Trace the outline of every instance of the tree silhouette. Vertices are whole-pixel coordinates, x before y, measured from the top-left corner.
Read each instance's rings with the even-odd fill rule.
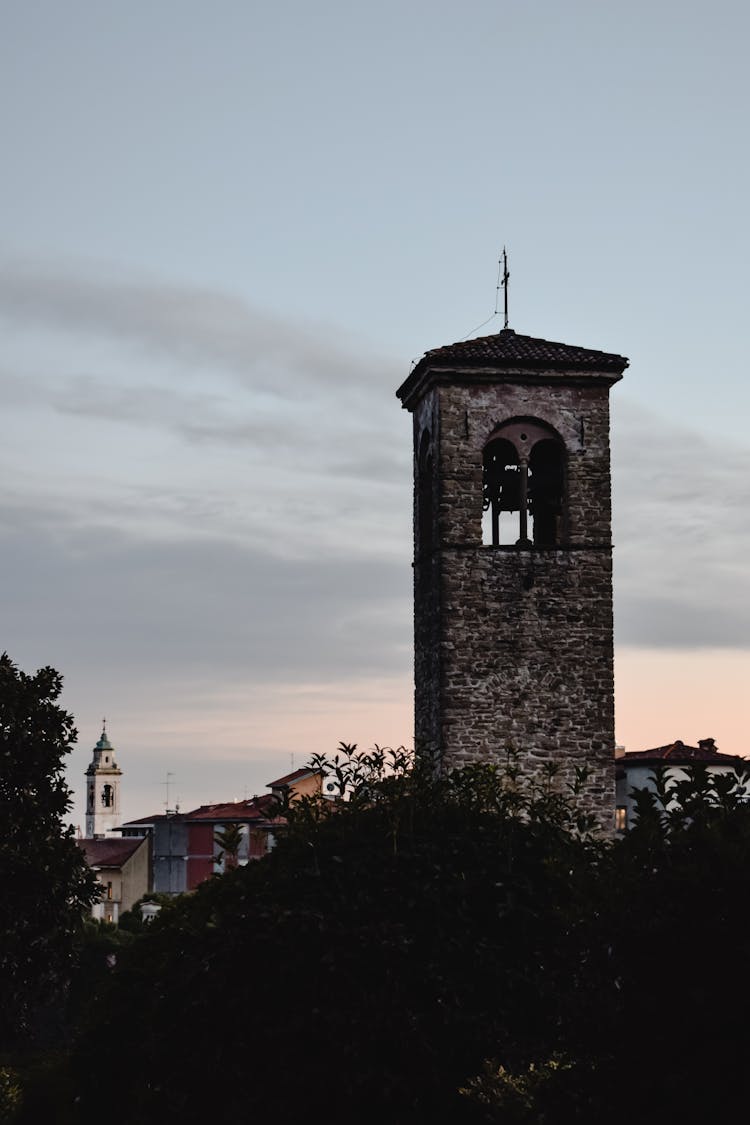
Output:
[[[5,652],[0,657],[0,823],[4,832],[0,854],[0,880],[3,890],[0,901],[0,1044],[11,1045],[28,1033],[32,1018],[42,1001],[49,1005],[64,987],[71,971],[75,935],[81,927],[83,911],[97,898],[96,882],[63,819],[70,806],[70,792],[63,776],[63,762],[77,736],[72,717],[57,705],[63,681],[55,670],[46,666],[31,676],[20,671]]]

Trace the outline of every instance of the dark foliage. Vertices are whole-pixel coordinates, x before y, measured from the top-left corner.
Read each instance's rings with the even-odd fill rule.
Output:
[[[71,799],[63,774],[63,761],[76,737],[72,717],[57,705],[62,679],[52,668],[42,668],[31,677],[18,670],[6,653],[0,659],[0,823],[3,835],[0,853],[0,935],[0,1044],[5,1048],[17,1045],[56,1019],[61,994],[72,972],[76,934],[81,928],[82,910],[96,898],[94,879],[63,820]]]
[[[121,950],[78,1044],[65,1081],[78,1100],[71,1120],[89,1125],[106,1106],[109,1121],[155,1123],[258,1119],[432,1125],[480,1122],[586,1123],[691,1119],[697,1114],[727,1123],[744,1111],[744,1020],[750,998],[746,981],[750,822],[741,778],[713,781],[700,771],[678,790],[640,795],[640,822],[624,840],[597,842],[575,818],[553,775],[537,790],[522,789],[513,769],[472,768],[443,779],[410,767],[404,755],[356,755],[350,746],[332,766],[338,789],[348,791],[348,802],[309,799],[288,808],[290,830],[269,858],[208,882],[195,893],[167,905],[143,935]],[[111,1074],[128,1075],[111,1099]]]
[[[670,781],[668,771],[656,775],[656,789],[638,793],[638,817],[633,831],[602,852],[581,886],[583,891],[573,930],[569,986],[564,997],[569,1019],[552,1055],[529,1054],[523,1067],[508,1066],[501,1051],[469,1085],[471,1099],[484,1107],[486,1122],[610,1122],[700,1120],[728,1123],[744,1117],[747,1098],[745,1068],[750,987],[746,967],[750,950],[750,808],[746,802],[750,766],[719,777],[696,764],[685,781]]]
[[[440,781],[394,755],[395,772],[387,777],[386,757],[378,751],[367,757],[341,754],[337,788],[351,790],[347,803],[307,799],[291,809],[289,833],[268,859],[207,883],[193,896],[164,911],[149,933],[120,960],[94,1026],[81,1043],[80,1066],[92,1052],[126,1060],[129,1073],[137,1077],[113,1111],[124,1120],[161,1121],[196,1120],[211,1113],[243,1120],[251,1113],[290,1122],[305,1114],[309,1119],[411,1122],[478,1116],[458,1088],[493,1051],[520,1063],[530,1043],[543,1052],[553,1051],[568,1015],[559,1004],[571,957],[568,914],[575,909],[577,875],[594,863],[602,848],[576,829],[566,801],[550,783],[537,792],[522,794],[511,773],[477,768]],[[84,1120],[94,1120],[103,1091],[91,1084],[81,1092]]]

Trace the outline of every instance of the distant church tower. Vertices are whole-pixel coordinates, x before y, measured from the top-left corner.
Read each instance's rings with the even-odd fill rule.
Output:
[[[87,783],[86,822],[86,837],[90,839],[110,833],[118,824],[121,816],[120,801],[120,780],[122,771],[117,767],[114,749],[109,741],[104,723],[101,736],[94,749],[92,761],[86,772]]]
[[[473,762],[504,761],[508,747],[517,751],[522,770],[538,774],[546,762],[556,764],[562,784],[573,779],[576,766],[588,766],[589,780],[581,804],[608,830],[614,819],[614,732],[609,391],[628,365],[625,357],[519,335],[507,327],[497,334],[427,351],[396,394],[413,416],[414,452],[415,730],[417,753],[432,755],[446,769]]]

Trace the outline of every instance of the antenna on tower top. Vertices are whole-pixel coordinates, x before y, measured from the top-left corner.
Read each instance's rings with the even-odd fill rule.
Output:
[[[504,328],[508,330],[508,286],[509,274],[507,266],[507,255],[506,248],[503,247],[502,258],[498,260],[498,268],[496,290],[496,297],[494,311],[490,317],[464,336],[460,338],[462,342],[472,336],[499,315],[500,289],[504,289]]]
[[[505,246],[503,248],[503,256],[502,260],[503,264],[502,282],[502,286],[504,290],[504,329],[508,329],[508,292],[509,272],[507,266],[507,254]]]
[[[504,292],[504,329],[508,329],[508,290],[509,272],[507,266],[507,253],[504,245],[502,254],[502,258],[498,260],[498,272],[496,290],[496,298],[494,315],[497,316],[499,312],[500,289],[502,288]]]

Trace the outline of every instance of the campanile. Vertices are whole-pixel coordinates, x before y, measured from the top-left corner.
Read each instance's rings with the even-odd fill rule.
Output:
[[[418,754],[431,756],[444,770],[481,761],[504,761],[509,748],[517,753],[522,771],[537,775],[547,762],[555,764],[562,784],[574,779],[576,766],[588,766],[588,782],[580,803],[606,828],[612,827],[614,811],[614,717],[609,392],[629,363],[623,356],[521,335],[507,328],[496,334],[427,351],[396,394],[413,416],[414,470],[415,739]]]
[[[87,785],[86,820],[86,838],[105,838],[119,823],[121,814],[120,809],[120,785],[122,772],[116,762],[114,748],[108,739],[105,721],[100,738],[93,749],[92,761],[86,771]]]

